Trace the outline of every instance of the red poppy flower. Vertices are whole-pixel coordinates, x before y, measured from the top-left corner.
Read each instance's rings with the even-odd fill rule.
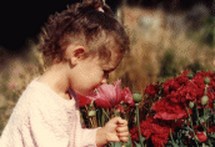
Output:
[[[131,129],[130,132],[131,139],[134,141],[138,141],[139,139],[138,133],[138,129],[139,128],[135,127]]]
[[[151,84],[149,85],[145,88],[144,93],[148,95],[149,97],[153,97],[157,94],[158,90],[158,85],[155,85]]]
[[[154,145],[157,146],[163,146],[167,143],[170,131],[170,126],[161,125],[157,122],[158,121],[150,117],[148,119],[142,122],[141,123],[141,131],[143,136],[147,138],[145,139],[151,138]]]
[[[207,141],[207,136],[205,132],[201,132],[197,131],[196,134],[197,139],[201,142],[203,142]]]
[[[159,101],[158,101],[152,106],[152,110],[156,111],[155,115],[154,116],[155,119],[170,120],[174,120],[184,118],[188,117],[187,116],[186,109],[185,109],[182,104],[182,107],[181,105],[168,102],[167,100],[163,98]]]
[[[208,128],[208,133],[215,133],[215,126],[211,126],[213,127]]]
[[[92,102],[92,100],[85,96],[77,95],[78,99],[79,107],[82,107],[88,105]]]

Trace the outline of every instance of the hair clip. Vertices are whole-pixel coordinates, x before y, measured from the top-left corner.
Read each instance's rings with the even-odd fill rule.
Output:
[[[104,11],[102,7],[98,7],[97,10],[103,13],[104,13]]]

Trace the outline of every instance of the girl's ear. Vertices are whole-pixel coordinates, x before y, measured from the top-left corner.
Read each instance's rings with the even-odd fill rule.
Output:
[[[75,66],[81,58],[82,57],[85,55],[86,51],[85,47],[81,46],[71,46],[67,48],[67,53],[66,51],[67,57],[67,59],[68,57],[70,61],[73,66]]]
[[[85,52],[85,48],[83,47],[80,47],[76,48],[73,52],[73,57],[80,58],[83,56],[84,56]]]

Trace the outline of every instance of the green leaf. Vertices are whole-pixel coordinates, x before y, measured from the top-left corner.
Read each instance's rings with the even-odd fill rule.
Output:
[[[141,144],[140,144],[136,142],[135,143],[135,147],[141,147]]]
[[[110,143],[111,147],[121,147],[122,145],[122,143],[120,142],[112,142]]]
[[[129,138],[129,139],[127,143],[124,143],[125,147],[132,147],[132,141],[130,137]]]
[[[211,134],[209,135],[210,137],[211,138],[215,139],[215,134]]]

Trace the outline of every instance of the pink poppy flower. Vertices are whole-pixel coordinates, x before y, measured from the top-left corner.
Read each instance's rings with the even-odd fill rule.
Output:
[[[128,87],[123,89],[121,87],[121,81],[119,80],[112,84],[103,84],[97,88],[97,92],[93,99],[95,99],[95,102],[98,107],[107,108],[111,108],[121,103],[122,102],[126,103],[130,105],[132,105],[134,104],[131,92]]]

